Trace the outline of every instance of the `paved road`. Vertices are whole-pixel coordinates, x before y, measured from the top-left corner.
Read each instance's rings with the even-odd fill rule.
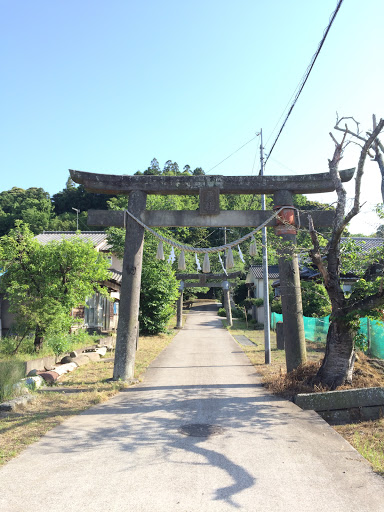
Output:
[[[121,393],[109,401],[66,421],[0,470],[0,511],[5,512],[22,512],[40,509],[53,510],[103,512],[187,512],[242,511],[329,512],[344,510],[384,512],[384,480],[377,476],[355,450],[314,413],[302,411],[293,404],[272,396],[263,389],[253,367],[234,340],[221,325],[212,306],[200,306],[192,309],[188,316],[186,326],[149,369],[142,383]],[[187,436],[180,432],[181,427],[191,424],[206,424],[221,427],[221,431],[209,437]]]

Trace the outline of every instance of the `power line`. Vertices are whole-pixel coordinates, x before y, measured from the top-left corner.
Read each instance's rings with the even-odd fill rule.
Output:
[[[317,50],[313,56],[307,69],[299,85],[299,89],[295,96],[295,97],[286,117],[270,150],[266,158],[265,163],[266,164],[281,134],[295,105],[307,81],[315,63],[324,43],[343,1],[344,0],[339,0],[337,6],[335,10],[331,16],[329,23],[319,44]]]
[[[207,171],[206,174],[210,173],[210,172],[232,156],[243,148],[251,142],[258,136],[256,134],[254,137],[244,144],[239,148],[235,151],[225,158],[220,162]]]

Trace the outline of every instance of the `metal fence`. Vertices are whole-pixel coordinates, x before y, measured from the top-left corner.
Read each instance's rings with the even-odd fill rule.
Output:
[[[361,317],[359,333],[364,335],[369,347],[369,353],[373,356],[384,360],[384,324],[379,321]],[[320,318],[304,317],[304,324],[305,336],[307,340],[320,343],[325,343],[329,326],[329,316]],[[271,315],[271,328],[275,331],[276,322],[283,321],[283,317],[281,314],[273,313]]]

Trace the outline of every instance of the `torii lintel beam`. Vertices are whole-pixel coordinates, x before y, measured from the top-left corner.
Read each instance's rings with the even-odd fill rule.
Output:
[[[153,227],[175,227],[179,226],[200,227],[246,227],[259,226],[273,215],[273,211],[257,211],[252,210],[246,211],[222,211],[217,215],[202,215],[197,211],[187,211],[181,210],[173,211],[165,210],[157,211],[153,210],[143,211],[139,217],[142,222],[148,226]],[[88,210],[88,225],[93,226],[108,227],[112,226],[119,227],[125,227],[126,215],[124,211],[102,210]],[[331,210],[323,211],[310,210],[298,212],[300,225],[308,226],[308,216],[311,214],[315,227],[324,227],[332,225],[335,213]],[[276,221],[274,219],[268,223],[268,226],[276,226]]]
[[[331,192],[335,189],[329,173],[323,173],[303,175],[279,176],[222,176],[218,175],[212,176],[205,175],[193,176],[138,175],[111,175],[70,170],[70,175],[73,181],[83,185],[88,192],[111,194],[128,194],[134,190],[140,190],[148,194],[165,195],[198,195],[201,189],[213,187],[218,188],[221,194],[271,194],[281,190],[288,190],[293,193],[299,193],[303,194]],[[352,180],[355,168],[340,171],[341,181],[346,182]]]

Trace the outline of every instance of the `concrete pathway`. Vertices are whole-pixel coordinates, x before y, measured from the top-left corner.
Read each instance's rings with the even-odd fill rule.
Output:
[[[302,411],[293,404],[272,396],[263,389],[253,367],[239,346],[222,326],[213,306],[201,306],[191,309],[185,327],[148,370],[142,383],[121,393],[109,401],[68,420],[45,436],[0,470],[0,511],[5,512],[22,512],[34,510],[53,510],[103,512],[179,512],[242,511],[330,512],[343,510],[384,512],[384,480],[373,473],[364,459],[315,413]],[[179,430],[190,424],[205,424],[221,427],[215,435],[208,437],[187,436]]]

